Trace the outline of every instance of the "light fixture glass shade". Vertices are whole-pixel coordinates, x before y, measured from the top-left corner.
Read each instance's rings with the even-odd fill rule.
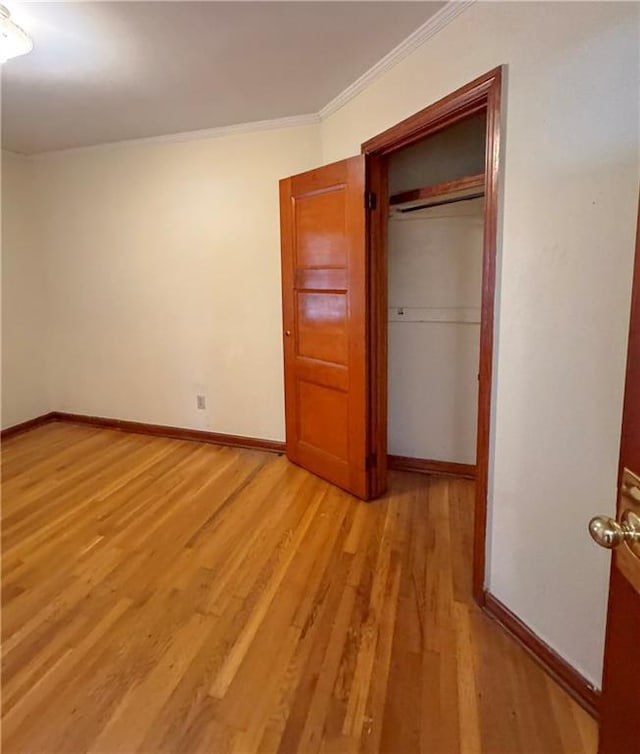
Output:
[[[25,54],[29,52],[33,49],[33,42],[27,33],[19,26],[12,21],[10,17],[10,13],[6,7],[0,5],[0,63],[4,63],[10,58]]]

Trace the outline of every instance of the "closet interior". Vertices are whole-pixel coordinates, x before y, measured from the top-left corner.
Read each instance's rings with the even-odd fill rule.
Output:
[[[431,461],[443,468],[442,464],[463,464],[468,476],[475,471],[482,278],[486,115],[474,115],[416,143],[391,154],[388,165],[389,197],[388,251],[388,454],[423,462],[426,470]]]

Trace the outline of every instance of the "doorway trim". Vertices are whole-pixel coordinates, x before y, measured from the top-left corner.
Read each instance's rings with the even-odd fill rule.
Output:
[[[390,154],[476,113],[486,112],[485,173],[485,195],[478,399],[475,502],[474,521],[472,585],[474,598],[479,605],[485,605],[486,533],[489,472],[496,268],[499,197],[501,110],[503,67],[499,66],[362,144],[362,153],[367,157],[367,190],[377,198],[378,211],[369,212],[369,341],[368,345],[370,385],[369,404],[371,428],[370,452],[377,461],[371,471],[370,492],[372,498],[385,492],[387,470],[387,285],[388,269],[387,230],[388,218],[385,210],[388,205],[387,159]]]

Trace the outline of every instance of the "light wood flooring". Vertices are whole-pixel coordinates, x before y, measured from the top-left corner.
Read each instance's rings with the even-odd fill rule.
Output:
[[[55,423],[5,441],[2,454],[3,634],[3,752],[37,754],[166,752],[186,754],[354,752],[540,754],[566,752],[595,754],[596,724],[502,630],[473,605],[470,594],[472,483],[393,473],[388,496],[371,504],[361,503],[275,455]]]

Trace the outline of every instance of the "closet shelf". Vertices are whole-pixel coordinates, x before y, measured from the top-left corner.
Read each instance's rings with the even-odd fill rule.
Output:
[[[403,192],[390,196],[389,205],[401,211],[408,211],[430,206],[435,206],[452,202],[484,196],[485,174],[482,173]]]

